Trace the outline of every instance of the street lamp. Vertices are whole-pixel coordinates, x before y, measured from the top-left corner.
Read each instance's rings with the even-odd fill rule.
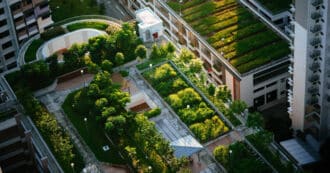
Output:
[[[181,7],[182,9],[182,2],[184,1],[180,0],[179,0],[180,6],[180,11],[179,15],[182,16],[181,9],[182,11]]]
[[[150,166],[148,166],[148,172],[152,173],[150,172],[152,172],[152,167]]]
[[[86,128],[87,133],[88,132],[87,123],[87,117],[85,117],[84,120]]]
[[[84,70],[82,69],[81,68],[80,72],[84,81],[84,86],[84,88],[86,84],[85,83],[86,83],[85,79],[83,75],[84,74]]]
[[[74,173],[75,172],[74,169],[74,165],[73,161],[70,165],[72,168],[72,172]]]
[[[232,150],[229,150],[229,170],[231,170],[231,158]]]
[[[188,109],[190,109],[190,105],[188,103],[187,108]]]
[[[151,64],[149,64],[150,69],[151,69],[153,65]]]

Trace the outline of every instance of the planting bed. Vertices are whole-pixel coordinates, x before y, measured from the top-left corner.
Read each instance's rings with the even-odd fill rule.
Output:
[[[223,53],[225,59],[227,59],[240,73],[244,73],[275,60],[286,56],[290,52],[288,44],[281,38],[263,24],[250,12],[240,5],[237,0],[214,0],[208,1],[196,0],[188,1],[186,0],[181,4],[174,0],[167,2],[172,8],[178,12],[181,10],[182,16],[197,32],[206,37],[208,42],[220,53]]]

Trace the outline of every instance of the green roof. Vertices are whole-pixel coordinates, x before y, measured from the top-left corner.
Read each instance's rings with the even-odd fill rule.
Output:
[[[181,8],[182,17],[201,35],[205,37],[209,44],[213,46],[219,53],[223,53],[224,57],[241,73],[245,73],[256,68],[266,64],[274,60],[279,59],[289,54],[290,51],[288,43],[281,38],[264,24],[257,19],[254,15],[238,3],[237,0],[222,0],[218,1],[212,0],[208,1],[200,0],[184,0],[181,6],[176,0],[172,0],[167,3],[176,11],[179,12]]]
[[[291,2],[292,4],[292,0],[255,0],[257,1],[262,5],[273,13],[275,14],[289,9],[290,7]]]

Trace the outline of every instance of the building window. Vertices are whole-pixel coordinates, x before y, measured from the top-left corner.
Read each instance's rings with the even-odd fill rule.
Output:
[[[261,87],[256,89],[255,88],[254,93],[256,93],[263,90],[264,88],[265,87]]]
[[[7,64],[7,68],[8,70],[13,68],[17,67],[17,66],[16,62],[14,62],[12,63],[8,65]]]
[[[275,82],[273,82],[265,86],[268,88],[277,84],[276,80]]]
[[[4,14],[4,9],[2,8],[0,8],[0,15]]]
[[[6,20],[2,20],[1,22],[0,20],[0,27],[1,27],[7,24],[7,21]]]
[[[9,31],[5,31],[5,32],[0,33],[0,39],[1,39],[8,36],[9,35]]]
[[[2,45],[2,48],[5,49],[12,46],[12,42],[10,41]]]
[[[254,106],[257,107],[261,106],[265,104],[265,99],[263,94],[262,96],[260,96],[254,99]]]
[[[15,52],[11,52],[9,53],[4,56],[6,60],[7,60],[15,56]]]
[[[273,90],[275,91],[272,91],[266,94],[266,102],[268,103],[273,101],[277,99],[277,90]]]

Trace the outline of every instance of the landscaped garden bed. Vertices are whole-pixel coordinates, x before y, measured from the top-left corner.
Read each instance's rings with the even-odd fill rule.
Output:
[[[190,129],[201,142],[205,142],[213,139],[228,131],[228,128],[210,107],[192,87],[185,81],[183,77],[179,75],[175,69],[170,65],[170,64],[166,63],[158,67],[156,67],[144,72],[143,76],[147,79],[159,94],[165,99],[178,115],[180,118]]]
[[[45,42],[41,39],[37,39],[33,41],[32,41],[31,45],[28,48],[25,54],[25,62],[27,63],[32,61],[36,59],[36,56],[38,48]]]
[[[80,29],[87,28],[91,28],[105,31],[109,25],[107,23],[95,21],[88,21],[86,22],[79,22],[71,24],[66,27],[70,32],[73,31]]]
[[[219,146],[214,149],[213,153],[217,161],[223,165],[229,173],[236,173],[240,172],[249,173],[261,173],[272,172],[272,170],[264,163],[262,161],[254,151],[244,142],[238,142],[231,144],[228,146]]]
[[[258,151],[272,164],[278,172],[285,173],[291,173],[296,172],[292,164],[293,163],[288,162],[286,163],[282,161],[277,150],[271,150],[270,145],[273,140],[273,138],[272,133],[268,132],[264,130],[262,130],[254,134],[252,134],[246,137],[247,140],[251,142]]]
[[[174,0],[170,0],[168,3],[178,14],[181,10],[182,17],[198,32],[203,36],[205,36],[207,41],[235,67],[240,73],[245,73],[253,69],[266,64],[270,62],[284,57],[290,53],[289,45],[280,37],[269,29],[247,10],[236,1],[238,0],[202,1],[198,0],[190,1],[184,0],[182,4]]]

